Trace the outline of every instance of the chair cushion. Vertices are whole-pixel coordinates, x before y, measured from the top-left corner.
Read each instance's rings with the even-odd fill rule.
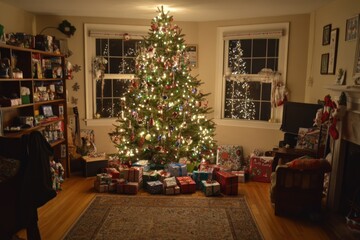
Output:
[[[295,159],[290,162],[286,163],[286,164],[289,168],[303,170],[320,170],[324,172],[330,172],[331,170],[331,166],[329,162],[325,159],[314,159],[298,158],[300,159]]]

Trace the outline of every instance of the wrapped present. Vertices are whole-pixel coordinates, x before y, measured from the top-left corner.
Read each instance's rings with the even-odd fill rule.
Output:
[[[228,167],[232,170],[239,170],[244,163],[243,153],[243,149],[242,146],[230,145],[223,145],[218,147],[217,152],[217,164]]]
[[[272,171],[272,163],[274,158],[272,157],[258,156],[252,156],[250,159],[250,179],[254,181],[263,182],[270,182],[270,179]]]
[[[124,193],[124,185],[126,184],[126,180],[121,178],[122,179],[116,179],[115,186],[116,184],[116,193],[120,194]]]
[[[204,172],[211,172],[212,174],[213,180],[215,180],[216,176],[216,172],[221,171],[225,172],[229,172],[232,170],[228,167],[226,166],[216,165],[218,164],[201,163],[199,166],[199,171]]]
[[[176,180],[178,184],[180,187],[180,192],[184,194],[187,193],[192,193],[196,192],[196,185],[195,181],[190,177],[188,176],[184,176],[180,177],[176,177]]]
[[[158,176],[160,181],[163,182],[164,180],[165,179],[171,177],[171,176],[170,172],[168,172],[164,170],[159,170],[158,172],[157,170]]]
[[[120,175],[119,171],[115,168],[105,168],[105,171],[112,176],[113,179],[117,179],[121,176]]]
[[[164,193],[167,195],[171,195],[180,194],[180,187],[178,186],[175,186],[171,187],[166,187]]]
[[[213,178],[212,174],[212,170],[210,169],[205,170],[207,171],[193,171],[192,176],[192,177],[196,183],[197,189],[201,189],[202,185],[202,181],[205,180],[212,180]]]
[[[116,192],[117,188],[117,182],[113,181],[114,182],[109,183],[109,187],[108,191],[111,192]]]
[[[100,173],[102,174],[97,174],[96,177],[96,181],[99,181],[99,183],[104,184],[109,184],[112,180],[112,175],[111,175],[107,173]]]
[[[101,183],[100,181],[96,180],[94,182],[94,187],[97,192],[101,193],[108,192],[109,190],[109,184],[107,183]]]
[[[170,172],[171,176],[177,177],[182,176],[187,176],[187,168],[185,164],[175,163],[170,163],[168,166],[168,172]]]
[[[146,172],[150,170],[150,165],[148,160],[141,160],[139,161],[138,161],[132,164],[132,167],[141,167],[143,168],[143,172]]]
[[[245,175],[245,171],[232,171],[230,172],[238,177],[238,182],[241,183],[245,183],[246,180]]]
[[[143,172],[142,181],[143,179],[143,186],[146,190],[147,186],[147,182],[152,181],[157,181],[159,179],[159,175],[157,171],[156,170],[154,171]]]
[[[169,187],[173,187],[177,186],[177,183],[175,177],[171,177],[169,178],[165,178],[163,182],[165,188]]]
[[[157,180],[158,181],[151,181],[147,182],[146,187],[147,191],[152,194],[159,194],[163,192],[163,184],[162,182]]]
[[[216,179],[219,183],[220,185],[221,193],[228,195],[237,195],[238,193],[238,177],[235,175],[229,172],[225,172],[219,171],[217,172],[216,173]]]
[[[124,193],[127,194],[137,194],[137,193],[139,189],[139,183],[137,182],[128,182],[124,184]]]
[[[204,192],[205,196],[214,196],[219,195],[221,191],[220,190],[220,185],[217,181],[213,180],[203,180],[201,181],[202,187],[202,191]]]
[[[179,159],[179,163],[181,164],[185,164],[187,169],[188,174],[189,173],[193,172],[193,171],[197,165],[197,163],[195,162],[191,162],[190,159],[189,161],[187,157],[183,157]]]
[[[164,164],[158,163],[151,163],[150,166],[150,170],[163,170],[164,168]]]
[[[142,180],[143,172],[143,168],[139,167],[132,167],[130,168],[122,168],[119,170],[120,174],[120,178],[123,178],[130,182],[136,182],[140,183]]]

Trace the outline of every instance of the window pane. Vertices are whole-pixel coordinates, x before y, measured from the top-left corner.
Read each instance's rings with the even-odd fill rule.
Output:
[[[134,74],[135,72],[135,59],[133,58],[126,58],[122,60],[122,71],[120,71],[120,73],[127,74]]]
[[[252,50],[251,52],[252,40],[250,39],[246,40],[241,40],[241,45],[243,52],[243,57],[251,57],[251,54]]]
[[[272,69],[273,71],[277,71],[278,69],[278,59],[276,58],[268,58],[267,61],[267,66],[265,67]]]
[[[243,86],[243,83],[239,81],[234,81],[234,91],[233,98],[236,99],[244,99],[245,90]]]
[[[100,80],[96,80],[96,98],[98,98],[102,97],[102,81]]]
[[[266,67],[265,62],[265,58],[261,59],[253,59],[252,64],[252,74],[258,74],[261,70],[262,69]]]
[[[271,99],[271,85],[273,84],[269,83],[263,83],[262,86],[262,100],[265,101],[270,101]]]
[[[254,101],[255,109],[255,119],[253,120],[260,120],[260,103],[256,101]]]
[[[261,83],[259,82],[252,81],[254,82],[249,81],[248,84],[249,88],[248,86],[248,91],[247,95],[249,99],[250,98],[254,100],[260,100],[260,97]]]
[[[121,68],[121,58],[110,58],[110,61],[108,65],[109,65],[110,72],[108,73],[113,74],[118,74],[120,72]]]
[[[122,56],[122,40],[120,39],[109,39],[109,56]]]
[[[114,85],[113,92],[113,96],[116,97],[122,97],[127,91],[129,82],[128,80],[124,80],[114,79],[113,82],[113,87]]]
[[[105,79],[104,82],[103,96],[106,97],[112,97],[112,80],[110,79]]]
[[[279,51],[278,47],[279,39],[268,39],[268,47],[267,56],[270,57],[277,57],[278,55],[278,49]]]
[[[96,55],[99,56],[108,56],[108,40],[106,39],[96,39]]]
[[[227,99],[232,98],[233,92],[233,84],[234,82],[232,80],[228,79],[226,79],[225,88],[225,98]]]
[[[267,40],[265,39],[254,39],[253,42],[253,57],[265,57],[266,55],[266,44]]]
[[[102,99],[97,99],[96,102],[96,112],[98,115],[99,113],[102,118],[112,117],[112,103],[111,99],[107,99],[101,100]]]
[[[262,102],[261,105],[261,113],[260,120],[267,121],[271,118],[271,107],[270,102]]]
[[[130,41],[124,41],[124,56],[130,56],[135,57],[136,55],[136,44],[139,41],[135,40],[137,41],[132,40],[128,40]]]
[[[245,63],[245,69],[244,69],[246,74],[251,74],[251,67],[252,69],[251,59],[243,59]]]
[[[121,106],[120,102],[121,104],[121,102],[119,98],[113,100],[114,102],[113,115],[114,113],[113,117],[119,117],[122,109]]]

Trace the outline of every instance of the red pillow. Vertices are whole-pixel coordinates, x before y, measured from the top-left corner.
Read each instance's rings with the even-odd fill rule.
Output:
[[[289,168],[303,170],[321,170],[325,172],[330,172],[331,170],[331,166],[329,162],[325,159],[296,159],[292,161],[285,164],[289,167]]]

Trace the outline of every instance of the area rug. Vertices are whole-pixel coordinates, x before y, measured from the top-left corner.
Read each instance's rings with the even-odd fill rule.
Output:
[[[81,216],[65,237],[66,240],[83,239],[154,239],[174,240],[183,239],[233,239],[252,240],[263,239],[260,233],[243,196],[230,197],[208,198],[199,198],[175,196],[135,196],[113,195],[97,195],[89,206]]]

